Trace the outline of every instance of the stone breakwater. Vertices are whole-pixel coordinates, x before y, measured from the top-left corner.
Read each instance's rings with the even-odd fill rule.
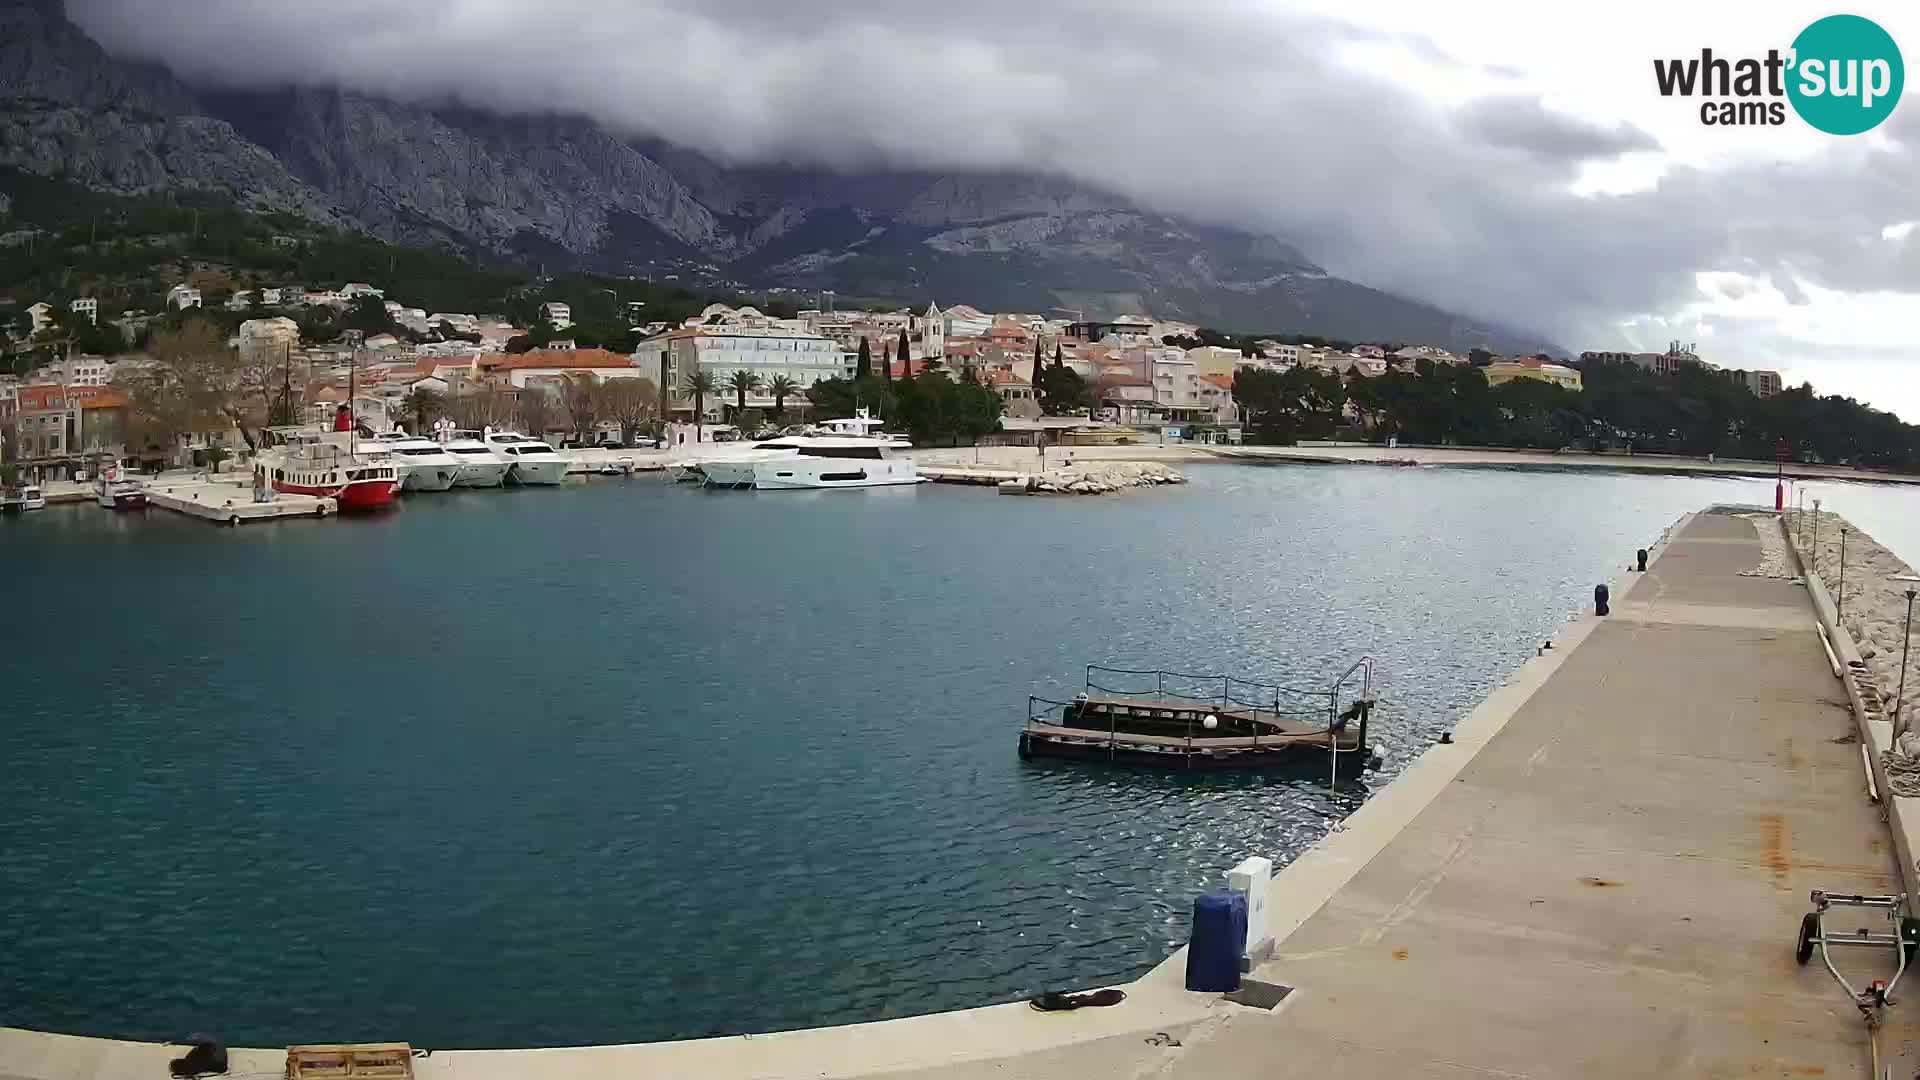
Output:
[[[1905,590],[1920,587],[1920,583],[1897,581],[1893,578],[1916,576],[1913,569],[1843,517],[1830,512],[1818,513],[1817,541],[1815,512],[1788,513],[1784,522],[1808,565],[1842,603],[1841,620],[1870,671],[1888,715],[1893,715],[1899,683],[1907,603]],[[1920,676],[1909,670],[1905,698],[1899,709],[1908,716],[1920,703]],[[1847,529],[1844,575],[1840,555],[1842,526]],[[1920,752],[1920,738],[1910,734],[1913,746],[1909,753]]]
[[[1001,486],[1002,490],[1028,494],[1105,494],[1133,488],[1186,483],[1186,477],[1158,462],[1119,462],[1115,461],[1077,464],[1036,474],[1023,479],[1006,481]]]

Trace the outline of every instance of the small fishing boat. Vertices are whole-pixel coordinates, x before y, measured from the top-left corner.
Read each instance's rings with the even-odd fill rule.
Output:
[[[1363,657],[1327,686],[1308,686],[1258,682],[1230,676],[1088,666],[1085,689],[1068,702],[1030,696],[1027,717],[1018,738],[1021,758],[1050,757],[1178,768],[1260,768],[1318,763],[1330,772],[1376,766],[1382,753],[1368,744],[1369,719],[1375,704],[1371,694],[1371,660]]]
[[[110,466],[102,471],[96,479],[94,487],[96,501],[99,506],[119,512],[138,510],[143,510],[149,505],[145,489],[140,481],[124,475],[117,466]]]
[[[32,484],[24,484],[20,488],[21,509],[27,511],[43,509],[47,506],[47,501],[41,488]]]

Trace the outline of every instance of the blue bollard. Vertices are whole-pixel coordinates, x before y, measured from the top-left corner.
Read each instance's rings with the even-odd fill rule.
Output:
[[[1595,586],[1594,593],[1595,614],[1599,616],[1607,616],[1609,612],[1609,587],[1604,584]]]
[[[1244,951],[1247,931],[1247,909],[1244,895],[1222,891],[1200,895],[1195,900],[1184,987],[1190,991],[1226,993],[1240,989],[1240,958]]]

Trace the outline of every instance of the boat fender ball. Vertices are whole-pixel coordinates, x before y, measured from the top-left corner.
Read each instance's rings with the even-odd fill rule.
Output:
[[[1208,714],[1202,721],[1203,728],[1207,730],[1213,730],[1218,728],[1219,724],[1219,720],[1217,716],[1213,714]]]
[[[1648,552],[1646,548],[1642,548],[1637,550],[1637,569],[1641,572],[1645,572],[1647,568],[1648,556]]]
[[[1595,615],[1606,617],[1609,613],[1609,589],[1606,584],[1595,585],[1594,594]]]

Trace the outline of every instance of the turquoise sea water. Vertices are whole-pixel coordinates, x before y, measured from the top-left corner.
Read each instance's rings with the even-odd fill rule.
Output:
[[[138,519],[75,506],[0,522],[11,617],[1,658],[7,776],[0,796],[0,1024],[154,1039],[212,1029],[238,1045],[390,1038],[436,1047],[631,1041],[878,1019],[1133,977],[1181,942],[1191,898],[1247,853],[1289,859],[1469,708],[1677,515],[1715,500],[1771,502],[1771,482],[1408,469],[1195,467],[1189,487],[1073,501],[1003,498],[986,488],[713,495],[640,478],[538,490],[417,495],[385,517],[219,529],[157,511]],[[1028,693],[1071,695],[1089,662],[1250,675],[1329,675],[1365,651],[1381,664],[1379,735],[1395,750],[1387,772],[1331,795],[1312,777],[1188,777],[1018,761],[1014,741]],[[1861,490],[1887,521],[1919,519],[1920,493]]]

